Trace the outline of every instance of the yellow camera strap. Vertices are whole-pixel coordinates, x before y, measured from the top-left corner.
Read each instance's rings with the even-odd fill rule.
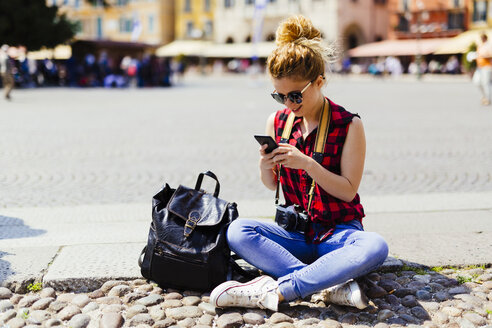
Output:
[[[295,118],[295,115],[292,111],[288,116],[286,123],[282,132],[280,143],[288,143]],[[276,173],[277,175],[277,183],[275,199],[275,205],[278,205],[279,199],[280,174],[281,164],[280,164]]]
[[[291,132],[295,118],[295,115],[292,111],[288,116],[286,123],[283,130],[281,138],[280,143],[287,143],[290,137],[291,133]]]
[[[324,158],[324,150],[329,129],[330,122],[331,118],[331,108],[328,101],[324,99],[323,109],[321,110],[318,128],[318,132],[316,137],[315,148],[312,156],[315,161],[321,164]],[[308,205],[307,212],[310,213],[312,201],[314,193],[314,189],[316,184],[313,178],[312,180],[311,187],[308,195],[309,195]]]
[[[312,156],[314,160],[320,164],[322,163],[324,156],[324,150],[329,129],[330,122],[331,118],[331,108],[328,101],[325,98],[322,109],[321,109],[315,145],[315,149]],[[287,143],[290,137],[291,132],[295,118],[295,114],[291,112],[288,117],[286,121],[280,142],[283,143]],[[307,212],[310,213],[311,205],[314,193],[314,189],[316,184],[313,178],[310,190],[308,194],[309,198]],[[280,164],[277,173],[277,184],[275,200],[275,205],[278,205],[279,198],[280,176],[280,172],[281,166]]]

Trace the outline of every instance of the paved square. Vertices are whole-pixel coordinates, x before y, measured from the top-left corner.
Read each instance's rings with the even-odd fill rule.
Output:
[[[247,77],[214,77],[192,78],[183,85],[165,89],[121,90],[93,89],[53,89],[15,90],[13,103],[0,102],[0,207],[67,206],[82,204],[147,203],[164,183],[193,185],[200,171],[211,170],[217,174],[222,184],[222,197],[232,201],[273,199],[273,194],[262,186],[257,175],[258,147],[252,135],[263,132],[268,113],[280,108],[270,97],[271,86],[266,78],[254,81]],[[481,107],[479,93],[472,83],[462,79],[418,83],[406,80],[353,79],[333,78],[326,88],[326,95],[349,110],[360,114],[364,123],[367,139],[367,156],[365,174],[360,189],[361,196],[448,192],[492,191],[492,107]]]

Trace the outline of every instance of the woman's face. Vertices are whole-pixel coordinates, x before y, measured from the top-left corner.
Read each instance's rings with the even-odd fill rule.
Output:
[[[305,80],[297,80],[287,77],[272,80],[275,90],[274,92],[281,96],[276,98],[283,98],[285,101],[284,105],[294,112],[297,117],[303,117],[315,110],[316,111],[322,97],[320,93],[320,84],[318,80],[322,77],[320,76],[319,78],[313,81]]]

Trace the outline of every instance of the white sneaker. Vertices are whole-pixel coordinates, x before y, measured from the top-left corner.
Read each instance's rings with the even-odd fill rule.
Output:
[[[276,312],[278,309],[279,297],[277,293],[278,284],[273,278],[264,275],[245,283],[240,283],[236,281],[228,281],[221,284],[213,290],[210,296],[210,303],[217,307],[239,307],[269,309]]]
[[[367,298],[361,290],[357,282],[352,280],[345,283],[334,286],[324,290],[321,293],[321,299],[326,302],[335,304],[342,305],[357,307],[358,309],[362,309],[366,308],[369,304]]]

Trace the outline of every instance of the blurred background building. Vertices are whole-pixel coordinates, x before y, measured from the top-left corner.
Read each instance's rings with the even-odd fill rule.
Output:
[[[47,0],[48,5],[56,5],[60,7],[60,13],[64,13],[72,20],[79,22],[80,28],[76,36],[77,39],[89,40],[107,40],[125,42],[138,42],[156,46],[171,42],[174,38],[175,18],[174,7],[176,1],[170,0],[96,0],[92,1],[82,0]]]
[[[442,38],[455,36],[469,28],[471,24],[470,0],[389,0],[388,5],[388,9],[390,16],[388,39],[411,39],[419,37],[426,38]]]
[[[268,55],[274,48],[275,32],[280,22],[292,14],[301,14],[311,19],[326,41],[335,43],[340,51],[340,60],[331,70],[342,73],[369,73],[377,75],[411,73],[455,73],[473,72],[474,64],[467,55],[475,49],[481,33],[492,34],[492,0],[46,0],[46,6],[56,6],[62,14],[79,25],[75,36],[65,44],[52,49],[44,49],[19,56],[17,83],[32,85],[39,80],[63,85],[86,86],[114,85],[121,86],[135,85],[140,86],[171,85],[173,72],[180,76],[190,68],[203,72],[248,72],[251,68],[260,73]],[[23,63],[27,58],[35,63]],[[40,71],[45,75],[38,79]]]
[[[320,28],[325,39],[330,42],[336,41],[343,53],[362,45],[388,40],[414,40],[414,45],[421,39],[434,39],[432,50],[437,50],[442,40],[456,36],[470,29],[481,29],[489,27],[492,23],[489,11],[492,0],[301,0],[89,0],[47,0],[48,5],[56,5],[71,19],[79,22],[80,27],[75,40],[126,42],[157,47],[169,44],[173,41],[213,41],[205,44],[208,48],[218,44],[239,44],[255,42],[272,42],[275,38],[275,31],[280,21],[293,14],[302,14],[310,18],[316,26]],[[174,44],[174,51],[160,51],[167,56],[177,53],[182,46],[184,55],[196,55],[199,51],[186,51],[185,46],[190,47],[191,42]],[[365,55],[353,50],[349,56],[359,57]],[[200,54],[208,57],[207,52],[200,46]],[[402,47],[393,42],[391,46],[397,48]],[[422,45],[432,43],[423,41]],[[218,51],[209,51],[212,55]],[[381,56],[387,55],[384,51]]]
[[[212,40],[214,35],[214,18],[216,7],[216,2],[219,0],[175,0],[175,39],[180,40],[195,40],[199,39],[206,40]]]
[[[311,19],[316,27],[321,30],[324,38],[330,42],[338,41],[345,50],[364,43],[386,39],[389,16],[385,0],[361,0],[357,1],[335,0],[271,0],[265,2],[265,7],[262,16],[262,27],[258,33],[258,41],[275,41],[275,32],[280,22],[287,17],[294,14],[301,14]],[[218,43],[232,43],[251,42],[254,37],[255,18],[258,13],[258,8],[254,0],[224,0],[218,2],[215,18],[216,30],[214,40]]]

